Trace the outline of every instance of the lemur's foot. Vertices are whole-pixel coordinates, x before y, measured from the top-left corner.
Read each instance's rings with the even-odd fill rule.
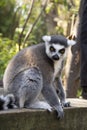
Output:
[[[70,102],[65,102],[61,104],[63,105],[61,106],[66,107],[71,107],[71,106]]]
[[[71,107],[71,106],[70,102],[66,102],[62,105],[65,107]]]

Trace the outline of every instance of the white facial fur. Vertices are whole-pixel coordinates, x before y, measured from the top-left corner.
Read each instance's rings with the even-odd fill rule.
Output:
[[[64,48],[64,46],[59,44],[52,44],[53,47],[57,49],[55,50],[59,50]]]
[[[56,54],[60,57],[61,55],[62,54],[58,53],[59,50],[64,48],[65,47],[59,44],[55,44],[49,45],[51,44],[46,44],[46,53],[51,59],[52,57],[52,56]],[[55,52],[51,52],[49,48],[51,47],[49,46],[53,46],[54,47],[56,51]]]
[[[51,36],[43,36],[42,38],[45,42],[46,49],[46,53],[49,58],[53,58],[51,57],[54,56],[56,53],[60,58],[61,54],[57,52],[59,51],[59,50],[64,48],[64,46],[63,45],[52,43],[54,44],[49,44],[49,43],[51,40]],[[50,46],[53,46],[55,48],[55,52],[51,52],[50,50]]]

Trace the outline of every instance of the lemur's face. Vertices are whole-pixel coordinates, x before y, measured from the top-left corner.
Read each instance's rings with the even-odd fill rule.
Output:
[[[53,44],[55,43],[51,44],[46,44],[46,53],[50,59],[51,58],[53,60],[59,60],[61,56],[63,56],[65,53],[65,49],[67,49],[63,46],[59,44]]]
[[[74,45],[75,43],[75,41],[66,39],[64,36],[58,35],[55,35],[51,36],[43,36],[43,40],[45,41],[46,53],[48,57],[54,61],[56,61],[60,59],[60,58],[64,56],[65,53],[68,46],[70,45]]]

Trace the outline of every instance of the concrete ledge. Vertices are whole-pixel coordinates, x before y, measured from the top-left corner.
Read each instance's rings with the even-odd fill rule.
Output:
[[[65,108],[64,111],[65,114],[64,119],[60,120],[57,119],[56,112],[49,113],[48,111],[40,110],[34,110],[24,109],[20,109],[4,111],[0,111],[0,130],[87,130],[87,102],[86,100],[78,99],[67,99],[72,102],[71,103],[72,107],[69,108]]]

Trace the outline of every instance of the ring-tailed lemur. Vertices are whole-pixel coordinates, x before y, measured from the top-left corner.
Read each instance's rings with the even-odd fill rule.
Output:
[[[11,93],[14,95],[15,99],[15,104],[20,108],[26,107],[27,108],[41,108],[48,109],[50,112],[53,108],[54,109],[57,111],[59,119],[60,117],[61,119],[64,115],[62,105],[66,105],[66,107],[68,103],[66,103],[65,98],[64,89],[63,91],[62,83],[60,77],[60,73],[62,69],[63,65],[62,65],[65,58],[66,50],[67,52],[67,47],[70,45],[74,45],[75,43],[75,41],[66,39],[64,36],[58,35],[53,35],[51,36],[43,36],[42,38],[44,42],[44,43],[39,44],[28,47],[22,50],[16,55],[13,58],[8,65],[5,72],[3,80],[4,88],[7,93]],[[58,96],[55,89],[54,84],[54,83],[56,76],[58,79],[59,97]],[[37,100],[40,94],[42,94],[44,97],[46,101],[46,102],[41,101],[43,102]],[[60,102],[59,100],[60,97]]]

